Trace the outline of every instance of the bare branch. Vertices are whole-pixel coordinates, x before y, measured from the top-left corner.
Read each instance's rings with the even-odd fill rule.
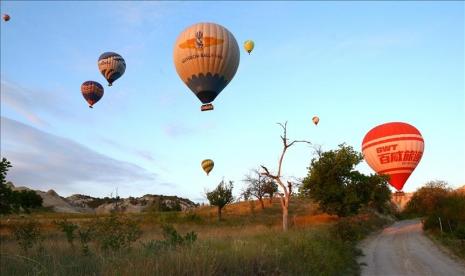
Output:
[[[306,143],[312,145],[312,143],[308,141],[304,140],[295,140],[291,142],[287,147],[291,147],[294,143]]]

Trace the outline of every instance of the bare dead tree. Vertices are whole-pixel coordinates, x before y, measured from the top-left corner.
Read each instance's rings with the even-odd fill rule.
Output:
[[[296,143],[307,143],[311,145],[311,142],[303,140],[293,140],[291,143],[287,137],[287,120],[284,124],[278,123],[283,129],[283,134],[281,137],[283,144],[283,148],[278,164],[278,171],[275,175],[270,172],[266,166],[260,165],[263,170],[261,174],[266,176],[276,181],[279,185],[283,191],[283,193],[279,193],[280,197],[280,201],[282,209],[283,226],[283,230],[286,231],[288,230],[288,211],[292,190],[292,183],[288,181],[286,186],[283,182],[281,178],[282,166],[283,159],[286,152],[288,148],[292,146]]]

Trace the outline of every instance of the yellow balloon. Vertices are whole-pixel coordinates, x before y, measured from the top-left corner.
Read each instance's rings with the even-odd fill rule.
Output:
[[[209,159],[206,159],[202,161],[201,165],[203,169],[207,174],[208,175],[209,175],[209,171],[210,173],[214,166],[214,164],[213,160]]]
[[[203,104],[207,104],[211,103],[233,78],[238,68],[240,56],[239,47],[235,38],[225,27],[214,23],[199,23],[191,26],[184,30],[178,37],[174,46],[174,50],[173,57],[176,70],[183,82],[190,88]]]
[[[245,50],[249,53],[250,56],[250,54],[254,48],[254,42],[252,40],[248,40],[244,42],[244,46]]]

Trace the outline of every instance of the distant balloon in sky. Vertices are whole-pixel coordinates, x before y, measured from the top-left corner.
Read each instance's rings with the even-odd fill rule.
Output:
[[[363,155],[369,166],[379,174],[384,174],[390,177],[389,183],[399,191],[402,190],[405,183],[420,161],[422,157],[424,149],[424,141],[420,132],[413,126],[409,124],[400,122],[392,122],[377,126],[369,131],[364,138],[362,144]]]
[[[104,89],[102,85],[100,83],[93,81],[85,81],[81,86],[81,91],[83,96],[88,103],[90,108],[93,108],[93,105],[101,99],[104,93]]]
[[[206,159],[202,161],[201,165],[203,169],[207,174],[208,176],[209,174],[212,170],[214,166],[214,162],[210,159]]]
[[[248,40],[244,42],[244,49],[248,52],[249,56],[251,52],[252,52],[254,48],[254,41],[250,40]]]
[[[6,14],[3,14],[3,20],[6,22],[10,20],[10,15]]]
[[[232,33],[222,26],[214,23],[197,23],[187,28],[180,34],[175,42],[173,56],[175,67],[178,74],[182,80],[198,98],[203,104],[201,108],[202,111],[214,109],[212,103],[222,90],[227,86],[234,76],[238,68],[240,56],[238,44]]]
[[[118,54],[113,52],[105,52],[99,57],[98,62],[98,66],[99,70],[108,82],[108,86],[112,86],[112,83],[122,76],[125,72],[126,66],[125,60]]]
[[[316,125],[318,125],[319,121],[319,117],[318,116],[314,116],[312,119],[313,123]]]

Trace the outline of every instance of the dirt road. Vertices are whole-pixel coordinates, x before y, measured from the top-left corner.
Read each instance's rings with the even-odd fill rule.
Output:
[[[465,268],[464,264],[452,258],[440,249],[423,234],[421,224],[419,220],[407,220],[398,222],[389,227],[384,229],[380,234],[373,236],[362,242],[361,247],[365,255],[359,259],[359,263],[364,263],[368,266],[362,266],[362,275],[448,275],[465,275]]]

